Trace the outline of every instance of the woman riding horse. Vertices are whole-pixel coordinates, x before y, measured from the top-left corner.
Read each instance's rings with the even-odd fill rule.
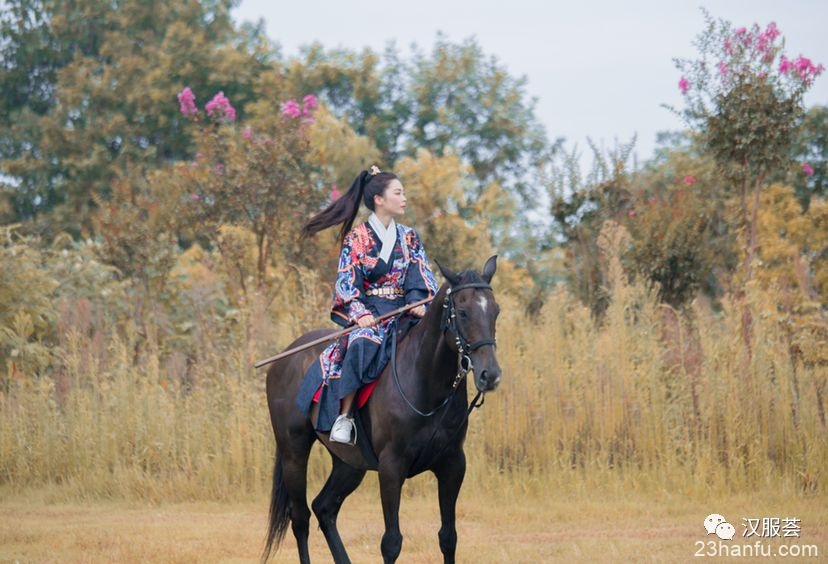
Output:
[[[289,526],[293,531],[301,564],[311,562],[308,541],[312,508],[336,564],[351,562],[336,524],[343,501],[359,486],[368,470],[377,470],[385,528],[380,545],[384,563],[396,562],[404,541],[398,518],[402,486],[407,479],[429,470],[437,479],[440,514],[439,543],[445,564],[454,563],[457,540],[455,508],[465,473],[466,461],[463,447],[470,413],[484,393],[496,389],[502,375],[496,356],[495,327],[499,309],[490,283],[496,271],[496,256],[489,257],[480,272],[469,270],[458,273],[435,261],[446,281],[438,290],[417,233],[392,221],[403,214],[405,198],[402,186],[396,176],[374,170],[360,174],[346,196],[307,223],[307,234],[342,223],[343,246],[331,318],[342,325],[359,324],[352,334],[325,349],[322,341],[336,332],[328,328],[309,332],[296,339],[269,369],[266,384],[267,401],[276,444],[270,511],[263,561],[278,547]],[[332,463],[329,477],[309,508],[307,501],[307,471],[311,449],[318,440],[330,452]],[[361,448],[353,449],[349,419],[355,389],[371,379],[376,383],[370,400],[358,409],[365,434],[359,438]],[[435,308],[416,307],[410,317],[377,324],[375,318],[408,303],[433,296]],[[374,213],[369,222],[351,229],[361,198]],[[477,396],[469,404],[466,375],[473,374]],[[311,403],[318,391],[322,405],[315,423]],[[404,340],[394,334],[410,327]],[[335,432],[319,431],[335,426]]]
[[[392,317],[378,324],[375,319],[401,306],[434,296],[437,285],[417,231],[394,221],[405,213],[406,199],[403,186],[394,173],[382,172],[374,165],[370,172],[364,171],[358,175],[347,193],[308,221],[303,232],[310,235],[334,225],[344,224],[341,231],[342,245],[332,307],[331,319],[344,327],[357,323],[359,328],[331,344],[309,368],[297,399],[298,408],[305,414],[309,414],[314,396],[318,394],[319,409],[315,428],[322,433],[330,430],[330,441],[354,445],[356,439],[351,412],[356,391],[375,380],[389,358],[388,336],[396,329],[396,319]],[[361,201],[372,211],[367,221],[351,229]],[[409,311],[413,317],[420,318],[425,315],[426,305],[421,305]]]

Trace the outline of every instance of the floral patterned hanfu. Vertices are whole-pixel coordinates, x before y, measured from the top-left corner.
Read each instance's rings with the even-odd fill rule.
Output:
[[[380,259],[381,239],[368,222],[355,226],[346,236],[343,242],[334,292],[331,316],[332,320],[343,327],[351,326],[362,316],[368,314],[378,317],[403,306],[435,295],[438,287],[417,232],[409,227],[397,224],[397,239],[388,261]],[[321,385],[317,431],[328,432],[340,411],[340,400],[361,387],[375,380],[390,358],[390,344],[397,327],[397,318],[391,318],[371,327],[356,329],[328,346],[308,369],[297,397],[297,405],[303,413],[308,414],[314,397]]]

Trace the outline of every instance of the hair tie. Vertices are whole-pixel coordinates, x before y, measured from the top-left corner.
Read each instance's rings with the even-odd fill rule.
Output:
[[[374,176],[380,173],[381,172],[379,168],[375,165],[372,165],[370,169],[370,175],[373,176]]]

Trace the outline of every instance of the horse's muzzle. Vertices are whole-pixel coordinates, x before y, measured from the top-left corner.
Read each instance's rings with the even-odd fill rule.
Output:
[[[496,389],[501,380],[502,374],[500,367],[496,367],[491,369],[482,370],[476,382],[478,389],[483,392],[487,392]]]

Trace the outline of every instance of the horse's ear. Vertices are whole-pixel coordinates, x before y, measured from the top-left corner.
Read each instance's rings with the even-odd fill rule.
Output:
[[[457,285],[459,282],[459,276],[447,267],[445,267],[441,264],[435,259],[434,261],[437,265],[440,271],[443,275],[449,282],[452,285]]]
[[[491,280],[496,271],[496,265],[497,255],[494,255],[488,259],[483,268],[482,277],[487,283],[491,283]]]

